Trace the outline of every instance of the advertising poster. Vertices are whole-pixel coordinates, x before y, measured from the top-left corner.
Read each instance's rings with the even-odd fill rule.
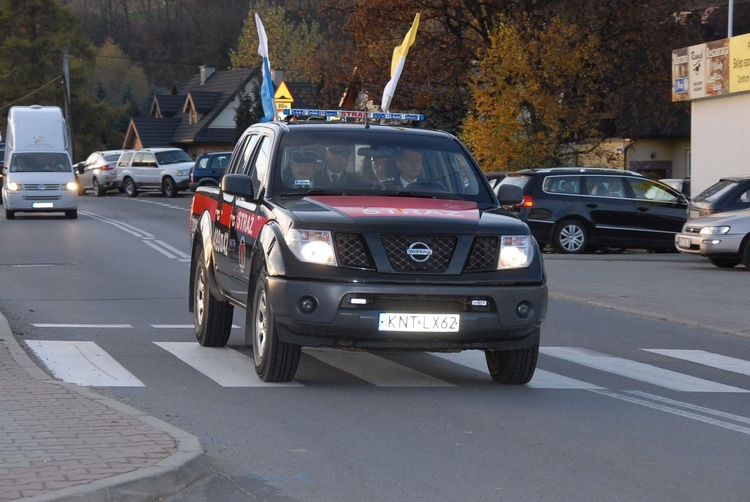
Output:
[[[706,49],[705,63],[706,69],[706,77],[705,92],[707,96],[716,96],[729,93],[729,39],[724,39],[706,43]]]
[[[672,51],[672,79],[673,83],[672,94],[672,101],[685,101],[690,99],[688,72],[688,48],[682,48]]]
[[[729,38],[729,51],[730,63],[729,84],[731,93],[747,91],[750,91],[750,34]]]
[[[689,90],[690,99],[698,99],[706,96],[705,80],[706,74],[706,63],[705,59],[706,49],[706,44],[699,44],[688,48],[688,60]]]

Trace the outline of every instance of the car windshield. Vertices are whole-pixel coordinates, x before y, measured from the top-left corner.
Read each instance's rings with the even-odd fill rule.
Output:
[[[326,194],[416,196],[470,200],[485,204],[495,204],[492,194],[488,189],[483,174],[471,157],[459,143],[446,136],[396,133],[372,128],[355,131],[296,131],[285,134],[280,143],[269,195],[298,196]]]
[[[736,182],[728,180],[721,180],[694,197],[694,202],[713,202],[719,199],[736,185]]]
[[[11,172],[71,172],[72,170],[68,156],[64,153],[16,153],[12,158],[10,169]]]
[[[158,152],[155,154],[158,161],[159,165],[163,165],[179,163],[184,162],[195,162],[185,151],[181,150],[170,150],[168,151]]]

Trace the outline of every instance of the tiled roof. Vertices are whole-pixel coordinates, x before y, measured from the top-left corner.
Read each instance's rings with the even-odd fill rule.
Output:
[[[319,106],[318,100],[319,90],[319,86],[313,83],[299,82],[285,82],[294,100],[292,104],[293,108],[318,108]]]
[[[189,96],[192,100],[194,106],[198,113],[207,113],[213,110],[218,101],[222,98],[222,92],[203,92],[193,90],[195,91],[190,91]]]
[[[155,103],[162,117],[172,117],[176,114],[182,111],[186,97],[183,95],[158,95],[154,97]],[[154,114],[154,110],[152,108],[152,115]]]
[[[172,146],[172,137],[180,122],[179,118],[158,118],[149,116],[132,117],[133,126],[144,148]]]

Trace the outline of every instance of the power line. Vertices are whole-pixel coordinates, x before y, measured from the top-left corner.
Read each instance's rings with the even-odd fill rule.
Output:
[[[4,110],[14,105],[35,94],[39,92],[43,89],[62,78],[62,75],[57,75],[54,79],[45,84],[28,94],[9,104],[4,106],[0,106],[0,111]]]

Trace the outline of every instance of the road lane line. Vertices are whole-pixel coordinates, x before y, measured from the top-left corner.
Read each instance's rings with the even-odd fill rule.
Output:
[[[653,400],[658,401],[696,411],[721,417],[730,420],[732,420],[750,425],[750,418],[699,406],[691,404],[644,392],[631,390],[624,392]]]
[[[187,254],[177,249],[161,240],[157,239],[155,242],[173,253],[179,257],[183,259],[191,259],[190,255]]]
[[[750,436],[750,428],[726,422],[694,413],[633,397],[618,393],[613,391],[601,389],[599,390],[595,389],[589,391],[602,395],[650,408],[660,411],[680,416],[708,424],[724,428]]]
[[[452,384],[381,357],[367,352],[355,352],[314,348],[304,349],[304,354],[310,355],[325,363],[379,387],[457,387]]]
[[[660,349],[640,349],[642,350],[679,359],[727,371],[750,376],[750,361],[743,360],[709,352],[701,350]]]
[[[143,383],[107,353],[93,342],[87,341],[64,341],[26,340],[25,343],[46,366],[55,377],[66,382],[88,387],[144,387]]]
[[[732,386],[706,380],[642,363],[612,356],[582,348],[566,347],[543,347],[539,351],[544,354],[591,368],[677,391],[691,392],[746,393],[750,391]]]
[[[296,382],[286,383],[268,383],[261,380],[256,374],[252,358],[232,349],[225,347],[202,347],[196,342],[152,342],[156,345],[165,350],[218,384],[224,387],[301,387],[302,385]]]
[[[176,259],[178,257],[161,248],[159,245],[155,244],[150,240],[146,239],[142,239],[142,242],[150,247],[154,249],[168,258],[172,259]]]
[[[532,379],[527,385],[527,387],[543,389],[599,389],[600,387],[593,384],[550,372],[537,368]],[[483,351],[479,350],[468,350],[457,353],[430,353],[432,355],[462,366],[487,374],[488,372],[485,356]]]
[[[192,324],[151,324],[150,327],[157,329],[194,329],[195,326]],[[240,327],[240,326],[232,324],[232,329],[236,329]]]

